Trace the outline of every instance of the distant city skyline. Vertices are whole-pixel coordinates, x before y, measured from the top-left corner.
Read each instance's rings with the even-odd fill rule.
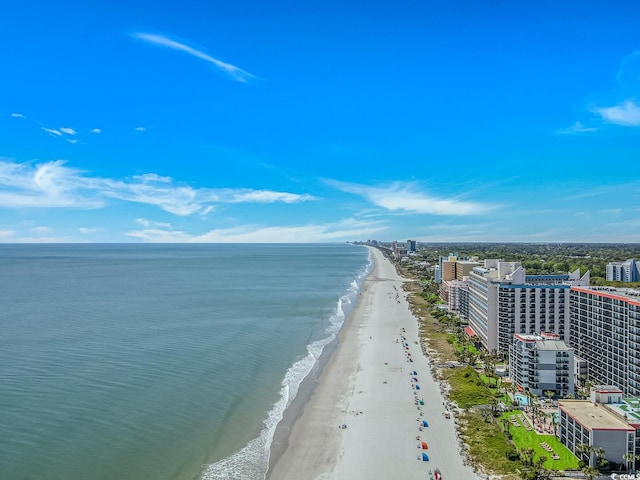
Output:
[[[0,113],[0,242],[332,242],[376,240],[434,242],[640,242],[640,38],[637,34],[640,11],[632,2],[541,2],[521,6],[503,2],[424,3],[383,1],[368,5],[341,2],[235,1],[162,3],[134,0],[130,2],[26,1],[6,5],[0,18],[0,57],[3,61]]]

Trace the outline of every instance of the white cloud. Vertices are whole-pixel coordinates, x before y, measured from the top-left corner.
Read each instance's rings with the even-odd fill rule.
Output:
[[[609,209],[605,209],[601,211],[603,214],[611,216],[616,216],[622,214],[624,210],[621,208],[611,208]]]
[[[100,228],[84,227],[79,227],[78,230],[81,234],[86,235],[94,233],[101,231],[101,229]]]
[[[36,234],[40,235],[44,234],[48,234],[52,232],[52,228],[44,226],[40,226],[38,227],[34,227],[30,229],[30,232]]]
[[[91,130],[91,133],[98,134],[100,134],[102,131],[103,130],[99,128],[95,128]]]
[[[13,237],[15,233],[13,230],[0,230],[0,238],[4,239],[7,238]]]
[[[67,139],[67,143],[68,142],[72,144],[76,144],[78,143],[78,139]]]
[[[145,132],[147,129],[145,127],[139,126],[135,128],[135,131],[140,132]]]
[[[635,103],[631,100],[627,100],[620,105],[611,107],[597,108],[593,110],[601,115],[603,119],[611,123],[612,123],[624,126],[640,126],[640,106]]]
[[[243,190],[229,190],[228,193],[229,203],[244,203],[248,202],[255,203],[272,203],[276,202],[289,203],[297,203],[301,201],[316,200],[317,198],[309,194],[301,195],[284,192],[280,192],[265,190],[253,190],[245,189]]]
[[[126,235],[146,242],[163,243],[310,243],[319,242],[355,240],[372,236],[385,231],[388,227],[376,222],[366,222],[349,219],[334,223],[310,225],[280,226],[265,226],[247,225],[231,228],[215,229],[200,235],[193,235],[180,230],[153,228],[127,232]]]
[[[133,37],[144,41],[150,43],[185,52],[190,55],[208,62],[214,65],[219,69],[230,76],[237,81],[243,83],[247,83],[249,79],[257,78],[255,76],[244,70],[238,67],[215,58],[201,51],[182,43],[176,41],[162,35],[142,33],[135,33]]]
[[[0,207],[9,208],[35,207],[44,208],[68,207],[83,208],[101,208],[108,198],[142,204],[153,205],[173,214],[184,216],[198,213],[203,215],[211,211],[215,204],[226,203],[291,203],[308,201],[314,199],[312,195],[263,190],[237,189],[213,189],[203,188],[197,189],[185,184],[177,184],[173,179],[151,173],[139,175],[126,179],[114,179],[88,176],[83,172],[69,167],[61,160],[36,165],[22,164],[0,159]]]
[[[420,214],[441,215],[473,215],[484,214],[495,208],[495,206],[473,202],[462,201],[454,198],[439,198],[414,190],[414,184],[405,184],[397,182],[389,187],[374,187],[326,179],[326,183],[341,191],[359,195],[376,205],[391,211],[401,211]]]
[[[62,127],[58,129],[61,132],[70,135],[76,135],[77,132],[73,129],[68,127]]]
[[[172,177],[162,176],[152,173],[144,173],[146,174],[137,175],[133,176],[133,179],[138,180],[142,182],[149,182],[168,183],[172,183]]]
[[[138,224],[142,226],[147,228],[151,227],[158,228],[164,228],[171,229],[172,227],[170,223],[162,222],[151,221],[143,218],[137,218],[133,221]]]
[[[85,187],[85,182],[80,171],[64,166],[64,161],[55,161],[37,165],[21,164],[0,160],[0,207],[9,208],[35,207],[42,208],[76,207],[81,208],[95,208],[100,206],[104,203],[96,198],[90,198],[82,191]]]
[[[41,127],[42,130],[48,133],[53,136],[58,136],[58,137],[62,136],[62,132],[58,130],[54,129],[47,128],[45,127]]]
[[[588,132],[592,132],[597,130],[597,128],[591,127],[585,127],[579,120],[575,124],[567,128],[559,130],[557,133],[562,134],[576,134]]]
[[[27,117],[23,114],[19,113],[11,113],[10,116],[16,118],[25,118]]]

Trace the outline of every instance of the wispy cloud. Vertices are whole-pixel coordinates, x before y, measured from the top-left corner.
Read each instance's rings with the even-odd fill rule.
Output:
[[[23,114],[19,113],[11,113],[10,116],[16,118],[25,118],[27,117]]]
[[[81,234],[86,235],[96,233],[102,230],[101,228],[91,227],[79,227],[78,230]]]
[[[142,40],[146,42],[184,52],[190,55],[208,62],[212,64],[222,71],[230,76],[235,80],[242,83],[248,83],[249,80],[256,78],[254,75],[234,65],[224,62],[213,57],[184,43],[176,41],[166,36],[146,33],[135,33],[132,37]]]
[[[26,163],[22,164],[0,159],[0,208],[21,208],[28,207],[51,208],[69,207],[80,208],[98,208],[104,206],[109,199],[152,205],[175,215],[186,216],[195,214],[206,215],[217,204],[252,203],[294,203],[310,201],[316,199],[312,195],[268,190],[194,188],[183,183],[175,182],[172,178],[150,173],[123,179],[92,177],[81,171],[69,167],[61,160],[34,165]]]
[[[53,136],[57,136],[60,137],[62,136],[62,132],[59,130],[49,128],[45,127],[41,127],[42,130],[48,133]]]
[[[626,74],[627,67],[630,63],[634,63],[636,60],[640,59],[640,51],[635,51],[630,54],[624,57],[620,64],[616,77],[618,83],[624,83]]]
[[[497,206],[473,202],[464,201],[453,198],[441,198],[418,191],[415,184],[397,182],[387,187],[375,187],[332,180],[324,180],[327,184],[341,191],[359,195],[376,205],[391,211],[401,211],[420,214],[441,215],[473,215],[486,214]]]
[[[61,127],[59,130],[59,131],[68,135],[76,135],[77,132],[73,129],[68,127]]]
[[[142,218],[138,218],[133,221],[138,224],[146,228],[151,228],[149,227],[158,228],[162,228],[171,229],[172,227],[170,223],[164,222],[158,222],[149,220]]]
[[[27,207],[46,208],[72,207],[79,208],[96,208],[102,206],[104,202],[94,196],[86,196],[88,179],[82,176],[82,172],[65,166],[63,161],[55,161],[37,165],[21,164],[0,160],[0,207],[9,208],[23,208]]]
[[[370,222],[348,219],[333,223],[305,225],[281,226],[275,226],[245,225],[231,228],[215,229],[201,235],[193,235],[181,230],[175,230],[170,227],[162,228],[151,228],[127,232],[126,235],[146,242],[167,243],[301,243],[354,240],[374,236],[385,231],[388,227],[376,222]]]
[[[289,203],[296,203],[303,201],[317,200],[317,198],[311,195],[307,194],[302,195],[268,190],[259,190],[241,189],[239,190],[221,190],[219,193],[221,198],[225,198],[227,203],[244,203],[248,202],[255,203],[272,203],[276,202]]]
[[[91,133],[98,134],[102,133],[102,129],[98,128],[95,128],[91,130]]]
[[[593,111],[601,115],[603,119],[611,123],[624,126],[640,126],[640,105],[637,105],[633,100],[629,99],[617,106],[598,108],[594,108]]]
[[[135,131],[138,132],[145,132],[147,129],[145,127],[139,126],[135,128]]]
[[[4,239],[13,237],[15,233],[13,230],[10,230],[6,229],[4,230],[0,230],[0,239]]]
[[[576,134],[596,131],[598,129],[593,127],[585,127],[580,121],[576,121],[574,125],[564,129],[558,130],[557,133],[562,134]]]

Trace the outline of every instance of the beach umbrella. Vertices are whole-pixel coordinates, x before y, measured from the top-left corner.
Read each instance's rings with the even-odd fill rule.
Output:
[[[422,460],[426,462],[427,461],[429,461],[429,459],[428,455],[424,452],[422,452]]]
[[[415,377],[413,377],[413,381],[416,382],[419,380]]]
[[[413,375],[417,375],[417,371],[414,370],[413,373]]]
[[[420,399],[419,402],[420,405],[424,405],[424,400],[422,399]]]
[[[442,480],[442,475],[439,469],[437,467],[434,472],[434,480]]]
[[[417,390],[421,389],[420,388],[420,387],[417,383],[415,386],[416,391]]]
[[[428,446],[426,442],[422,441],[421,444],[421,448],[424,450],[428,449]]]
[[[422,426],[424,427],[428,427],[428,422],[426,420],[422,420]]]

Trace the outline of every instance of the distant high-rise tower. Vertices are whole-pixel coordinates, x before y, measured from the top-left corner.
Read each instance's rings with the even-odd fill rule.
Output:
[[[606,268],[606,280],[609,281],[634,282],[640,281],[640,262],[638,262],[634,259],[629,259],[624,262],[610,262]]]

